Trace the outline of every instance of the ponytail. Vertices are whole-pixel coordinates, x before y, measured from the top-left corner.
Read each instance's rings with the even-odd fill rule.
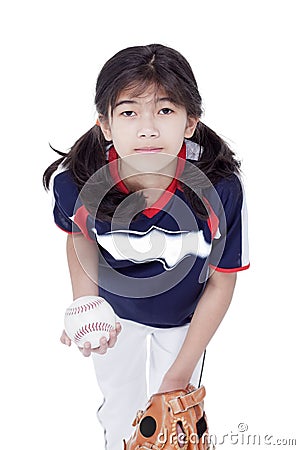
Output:
[[[197,167],[204,173],[214,186],[220,179],[228,177],[234,173],[238,173],[240,169],[240,161],[237,160],[234,153],[226,142],[204,123],[199,122],[196,130],[198,143],[202,146],[203,152],[200,159],[197,163]]]
[[[48,191],[51,177],[60,165],[64,168],[69,170],[75,183],[79,189],[79,194],[82,201],[89,212],[100,220],[110,222],[113,218],[118,220],[118,223],[126,222],[128,217],[133,217],[133,221],[139,216],[139,212],[146,208],[146,200],[143,194],[138,192],[129,192],[133,195],[127,203],[124,209],[116,213],[116,209],[128,196],[128,194],[121,192],[112,180],[108,167],[103,167],[106,165],[106,148],[109,143],[105,139],[100,127],[96,125],[87,132],[75,142],[68,153],[64,153],[50,146],[61,157],[50,165],[43,174],[43,185]],[[106,192],[100,204],[98,199],[102,197],[102,192]],[[101,167],[105,168],[99,173],[98,171]]]
[[[202,195],[199,195],[199,187],[200,192],[211,185],[214,185],[223,178],[227,178],[231,176],[235,173],[239,173],[240,167],[240,161],[236,160],[234,152],[229,147],[227,143],[211,129],[202,122],[199,122],[191,140],[197,143],[201,147],[202,151],[200,152],[198,161],[190,161],[200,171],[191,171],[189,165],[186,165],[182,176],[182,187],[186,197],[191,206],[198,217],[204,220],[208,218],[208,214],[206,206],[202,199]]]
[[[81,189],[89,178],[101,167],[105,164],[105,157],[106,147],[108,143],[105,139],[99,126],[95,125],[81,137],[77,140],[68,153],[64,153],[50,146],[53,150],[61,156],[61,157],[49,166],[43,174],[43,184],[45,189],[49,189],[50,181],[51,177],[61,164],[64,169],[69,169],[77,186]]]

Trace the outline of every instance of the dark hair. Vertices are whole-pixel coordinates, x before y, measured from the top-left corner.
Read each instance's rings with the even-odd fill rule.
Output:
[[[119,94],[125,89],[129,88],[134,90],[134,96],[140,95],[151,85],[164,89],[174,103],[185,107],[188,116],[200,118],[203,114],[202,101],[194,75],[188,62],[179,52],[171,48],[158,44],[130,47],[120,51],[106,62],[99,74],[96,85],[95,104],[98,114],[107,118],[110,108],[114,109]],[[80,190],[95,172],[106,164],[106,149],[109,142],[105,139],[100,127],[95,125],[74,143],[68,154],[55,150],[61,157],[47,168],[43,176],[44,187],[48,190],[51,176],[56,170],[60,164],[69,170]],[[220,179],[231,175],[239,170],[240,165],[231,149],[217,134],[203,123],[199,122],[193,135],[190,139],[201,146],[203,150],[198,161],[191,162],[203,172],[212,184],[216,184]],[[90,196],[85,194],[83,200],[87,209],[100,219],[110,220],[116,208],[128,194],[121,193],[116,187],[110,188],[99,207],[96,196],[94,183]],[[188,180],[186,185],[183,181],[182,186],[188,200],[197,214],[203,218],[207,217],[206,208],[192,188],[194,183],[198,185],[200,180],[190,180],[188,170],[183,172],[182,178]],[[107,170],[97,184],[97,190],[106,189],[111,181]],[[145,206],[145,201],[142,195],[136,195],[140,210]],[[126,202],[131,205],[135,202]]]

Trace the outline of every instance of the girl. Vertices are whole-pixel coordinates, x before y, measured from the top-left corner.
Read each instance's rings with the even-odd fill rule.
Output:
[[[201,121],[202,101],[190,65],[180,53],[160,44],[127,48],[119,52],[104,65],[97,79],[95,101],[98,117],[96,124],[75,143],[68,154],[64,154],[44,172],[44,186],[49,189],[51,175],[60,168],[53,181],[55,223],[67,233],[67,254],[74,298],[86,295],[101,295],[112,305],[119,319],[115,330],[108,341],[102,338],[97,349],[92,350],[88,342],[82,350],[84,356],[93,356],[97,379],[105,400],[97,413],[104,428],[107,450],[122,449],[122,439],[128,439],[133,430],[131,424],[137,410],[144,408],[148,396],[155,392],[185,388],[189,382],[197,386],[203,352],[222,320],[231,301],[238,271],[248,268],[245,203],[239,175],[239,163],[225,142]],[[64,331],[60,340],[67,345],[72,343]],[[127,416],[119,414],[121,405]]]

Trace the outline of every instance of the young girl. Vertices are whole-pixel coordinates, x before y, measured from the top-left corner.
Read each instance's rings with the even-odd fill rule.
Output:
[[[222,320],[231,302],[238,271],[248,268],[245,201],[239,175],[239,163],[225,142],[201,121],[202,102],[192,70],[183,56],[171,48],[155,44],[128,48],[119,52],[104,65],[97,79],[95,102],[98,115],[97,123],[73,145],[70,151],[51,165],[44,174],[44,186],[49,189],[51,175],[57,171],[53,181],[55,223],[67,233],[67,254],[74,299],[84,295],[101,295],[112,305],[118,317],[117,327],[107,342],[103,337],[94,351],[87,342],[82,350],[84,356],[93,356],[97,378],[104,400],[97,413],[105,431],[106,449],[121,450],[123,439],[128,439],[133,430],[131,423],[137,410],[144,408],[148,397],[154,392],[185,388],[189,381],[197,387],[203,352]],[[60,340],[67,345],[72,343],[64,331]],[[125,414],[120,414],[120,404]]]

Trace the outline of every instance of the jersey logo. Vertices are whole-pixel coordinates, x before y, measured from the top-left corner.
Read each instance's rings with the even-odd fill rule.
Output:
[[[129,230],[119,230],[107,233],[99,236],[95,228],[92,230],[95,234],[98,244],[110,253],[115,260],[129,260],[135,263],[143,263],[153,261],[157,261],[161,262],[165,270],[171,270],[181,261],[188,256],[195,255],[196,257],[205,258],[210,254],[211,244],[206,242],[202,230],[198,231],[170,231],[159,228],[153,225],[148,231],[144,232]]]

